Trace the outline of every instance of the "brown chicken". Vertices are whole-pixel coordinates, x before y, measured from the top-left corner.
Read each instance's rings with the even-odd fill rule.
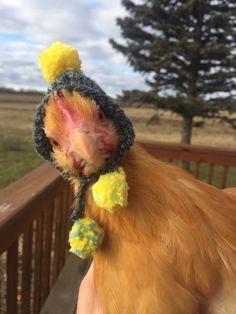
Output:
[[[112,215],[107,211],[97,207],[93,200],[90,188],[86,193],[86,215],[94,219],[105,230],[105,237],[101,246],[94,255],[95,280],[97,292],[105,314],[133,313],[142,314],[148,313],[159,314],[190,314],[194,313],[236,314],[236,195],[234,190],[225,192],[197,180],[183,170],[155,159],[137,144],[134,144],[122,160],[121,164],[125,170],[129,187],[128,205]],[[105,116],[96,102],[88,97],[83,97],[76,91],[70,92],[63,88],[61,97],[55,92],[50,97],[45,110],[44,131],[51,144],[54,163],[74,175],[71,180],[76,196],[79,188],[77,174],[90,175],[103,167],[107,159],[114,155],[120,140],[113,122]]]
[[[40,61],[44,76],[51,85],[37,110],[34,121],[34,130],[35,146],[40,155],[49,161],[72,182],[76,199],[76,206],[72,216],[73,221],[78,222],[84,215],[94,220],[104,231],[105,236],[101,245],[94,254],[94,273],[97,292],[105,314],[144,314],[148,313],[159,314],[236,314],[236,190],[222,191],[199,181],[183,170],[159,161],[147,153],[143,148],[136,144],[132,146],[134,139],[132,124],[118,105],[92,80],[84,75],[80,68],[81,62],[75,48],[61,43],[55,43],[41,54]],[[95,204],[92,186],[102,176],[116,171],[122,165],[129,186],[127,206],[123,206],[113,214]]]

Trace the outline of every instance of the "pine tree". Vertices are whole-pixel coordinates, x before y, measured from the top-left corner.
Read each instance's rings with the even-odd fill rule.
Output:
[[[183,122],[182,143],[191,143],[191,133],[194,116],[208,117],[219,116],[220,111],[227,108],[228,104],[235,106],[236,72],[236,0],[143,0],[141,4],[130,0],[122,0],[122,4],[128,12],[129,16],[117,19],[117,23],[120,27],[125,44],[121,44],[113,39],[109,40],[113,47],[124,54],[134,69],[146,75],[146,82],[150,87],[153,100],[158,107],[170,110],[182,116]]]

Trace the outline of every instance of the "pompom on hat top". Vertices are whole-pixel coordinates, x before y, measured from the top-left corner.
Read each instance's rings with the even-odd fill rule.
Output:
[[[77,197],[77,205],[71,217],[74,224],[70,233],[69,241],[71,245],[71,251],[83,258],[90,256],[101,243],[103,236],[103,231],[90,217],[84,218],[85,198],[85,193],[89,185],[93,184],[92,189],[93,197],[98,206],[107,210],[112,214],[118,209],[127,205],[128,187],[124,170],[120,167],[120,163],[123,157],[133,143],[135,136],[132,124],[123,111],[114,100],[110,97],[91,79],[84,75],[81,69],[81,61],[78,53],[76,49],[68,45],[59,42],[55,42],[47,49],[41,53],[39,60],[40,68],[44,78],[51,84],[38,108],[34,120],[34,133],[35,147],[37,151],[42,157],[50,162],[66,177],[72,177],[71,173],[65,172],[54,162],[52,153],[53,149],[45,133],[44,128],[45,107],[46,107],[50,96],[55,92],[60,96],[62,95],[61,90],[65,89],[70,92],[75,91],[82,96],[91,98],[97,103],[107,118],[112,120],[119,136],[119,145],[115,155],[107,161],[104,167],[99,171],[89,176],[79,175],[80,185]]]
[[[81,68],[81,61],[78,53],[76,49],[68,45],[58,42],[54,42],[52,46],[43,52],[41,54],[39,58],[39,66],[46,81],[50,83],[54,81],[59,77],[66,71],[71,71],[80,72]]]

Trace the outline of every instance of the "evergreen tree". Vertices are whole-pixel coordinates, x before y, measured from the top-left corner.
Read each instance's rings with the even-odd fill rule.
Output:
[[[130,0],[122,0],[122,4],[128,12],[129,16],[117,19],[117,24],[120,26],[125,43],[120,43],[112,39],[110,41],[114,48],[123,53],[135,70],[147,75],[146,83],[151,87],[151,95],[156,105],[161,108],[170,110],[182,116],[183,122],[182,143],[191,143],[191,133],[194,116],[210,117],[218,115],[220,110],[227,109],[228,104],[235,106],[236,70],[236,0],[143,0],[141,4]]]

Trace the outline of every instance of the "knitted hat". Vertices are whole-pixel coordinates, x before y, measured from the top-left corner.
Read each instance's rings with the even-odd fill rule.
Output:
[[[77,205],[71,217],[74,222],[79,218],[83,217],[85,204],[85,193],[89,184],[97,181],[100,175],[116,170],[119,166],[124,155],[133,143],[135,136],[131,121],[127,117],[115,101],[110,97],[91,79],[84,75],[80,69],[81,62],[77,52],[74,48],[64,44],[57,42],[41,54],[40,61],[40,66],[45,77],[51,84],[37,110],[34,120],[34,137],[36,150],[42,157],[52,163],[66,177],[74,176],[70,173],[65,171],[55,164],[51,154],[53,150],[49,140],[45,134],[44,127],[45,107],[47,106],[50,96],[56,91],[59,96],[62,95],[61,90],[65,89],[70,92],[74,91],[78,92],[81,96],[88,97],[95,101],[107,118],[113,121],[115,127],[119,138],[119,144],[115,155],[107,160],[103,168],[96,173],[89,176],[79,174],[80,186],[77,198]]]

